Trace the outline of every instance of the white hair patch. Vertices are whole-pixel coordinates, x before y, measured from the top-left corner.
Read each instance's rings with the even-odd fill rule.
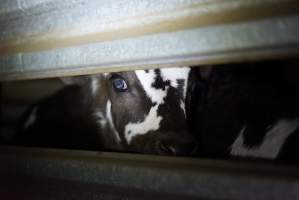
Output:
[[[135,73],[147,95],[152,101],[153,103],[162,104],[164,103],[164,99],[167,95],[167,94],[169,87],[167,85],[165,90],[155,88],[151,85],[155,82],[156,75],[157,76],[154,70],[148,70],[148,73],[143,70],[136,70]],[[160,69],[161,74],[160,74],[163,81],[170,81],[170,85],[175,88],[179,87],[178,86],[178,80],[182,80],[184,81],[183,94],[184,98],[186,97],[187,83],[188,78],[190,70],[190,68],[188,67],[182,67],[178,68],[170,68]]]
[[[243,135],[246,128],[246,126],[244,126],[240,132],[238,137],[234,142],[231,148],[231,150],[230,154],[232,155],[241,156],[245,156],[263,158],[275,159],[278,155],[283,145],[288,137],[289,136],[299,127],[299,118],[291,120],[282,119],[277,122],[266,134],[264,138],[263,143],[259,146],[250,148],[244,145],[244,135]]]
[[[121,140],[118,132],[115,128],[113,121],[111,109],[111,102],[112,101],[108,100],[106,106],[106,113],[109,125],[110,125],[110,127],[115,135],[117,141],[120,142]]]
[[[155,81],[156,74],[155,74],[154,70],[148,70],[148,72],[146,72],[143,70],[136,70],[135,73],[147,95],[151,100],[153,103],[162,104],[164,103],[164,99],[167,95],[168,88],[165,89],[165,90],[154,88],[152,85]]]
[[[180,103],[180,107],[183,111],[186,118],[185,104],[184,101],[181,101]]]
[[[181,67],[179,68],[164,68],[159,70],[161,70],[161,74],[162,78],[164,81],[169,80],[172,87],[177,88],[178,86],[178,80],[188,80],[189,72],[190,72],[190,68],[188,67]],[[186,84],[185,85],[186,87]]]
[[[159,105],[155,105],[155,106],[151,108],[148,114],[142,122],[132,123],[127,124],[125,127],[125,138],[129,145],[132,139],[132,138],[138,135],[143,135],[149,132],[149,131],[153,131],[158,130],[160,126],[160,122],[161,122],[163,118],[157,114],[158,106]]]
[[[34,107],[31,113],[30,114],[30,115],[28,119],[25,123],[24,125],[26,129],[27,128],[35,122],[36,120],[37,107]]]
[[[107,123],[107,121],[102,112],[98,111],[100,112],[95,112],[94,115],[97,121],[97,122],[100,126],[102,128],[106,127]]]
[[[99,86],[98,83],[98,79],[96,77],[92,77],[91,80],[91,87],[92,95],[95,96],[97,92]]]

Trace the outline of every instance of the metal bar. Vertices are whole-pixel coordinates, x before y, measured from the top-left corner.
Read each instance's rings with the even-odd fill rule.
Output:
[[[0,194],[7,195],[20,194],[24,193],[32,199],[37,196],[43,199],[61,199],[70,193],[72,199],[82,199],[83,195],[90,194],[118,198],[137,199],[143,196],[148,198],[155,197],[171,197],[191,199],[195,198],[212,199],[297,199],[299,194],[299,175],[298,166],[287,166],[256,163],[231,161],[213,160],[143,155],[119,153],[112,153],[66,150],[43,149],[35,148],[6,147],[2,146],[0,150],[1,163],[0,168]],[[27,191],[34,191],[33,194]]]
[[[72,1],[60,3],[56,1],[51,2],[47,1],[42,6],[22,6],[26,1],[17,1],[18,10],[14,12],[4,12],[0,17],[4,23],[2,23],[1,46],[0,50],[1,54],[38,51],[56,48],[96,42],[100,42],[151,34],[156,33],[167,32],[197,27],[207,26],[235,21],[253,20],[266,17],[271,17],[298,12],[298,5],[297,1],[279,1],[275,0],[259,1],[242,1],[238,0],[232,1],[208,1],[204,0],[182,1],[168,1],[168,3],[164,1],[145,1],[127,0],[124,5],[122,1],[117,1],[112,3],[105,1]],[[263,12],[266,7],[269,12]]]
[[[273,58],[279,56],[298,56],[299,34],[299,13],[299,3],[295,0],[271,0],[261,1],[233,0],[229,1],[213,0],[203,0],[143,1],[134,0],[116,1],[89,1],[83,0],[61,1],[51,0],[19,1],[1,1],[0,20],[0,80],[11,80],[63,76],[113,71],[129,70],[177,65],[190,65],[212,63],[223,63],[257,59]]]

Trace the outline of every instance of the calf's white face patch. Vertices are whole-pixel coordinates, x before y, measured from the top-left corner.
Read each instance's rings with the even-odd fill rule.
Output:
[[[165,86],[165,90],[153,87],[153,82],[154,84],[157,75],[154,70],[136,70],[135,73],[142,86],[146,93],[153,103],[161,104],[164,103],[164,99],[167,95],[168,90],[170,86]],[[186,92],[188,76],[190,71],[190,67],[184,67],[180,68],[172,68],[160,69],[160,74],[163,81],[169,81],[171,87],[177,88],[178,86],[178,80],[183,80],[184,82],[184,86],[183,90],[184,98],[186,97]]]
[[[114,124],[112,116],[111,105],[112,107],[111,102],[112,101],[108,100],[106,106],[106,113],[109,125],[110,125],[110,127],[115,135],[115,137],[118,143],[119,142],[121,141],[119,134],[119,133],[116,129],[114,125]]]
[[[146,93],[146,95],[150,98],[153,103],[161,104],[164,103],[164,98],[166,97],[167,93],[167,89],[163,91],[162,89],[157,89],[152,86],[152,85],[155,81],[156,74],[155,74],[154,70],[148,70],[147,72],[144,70],[136,70],[135,73],[143,88]]]
[[[132,123],[127,124],[125,128],[125,138],[128,144],[130,144],[131,141],[134,136],[139,135],[143,135],[149,132],[150,131],[154,131],[159,129],[159,125],[162,119],[162,118],[160,115],[159,117],[157,112],[158,108],[158,105],[155,105],[155,106],[151,108],[148,114],[142,122]]]
[[[172,87],[178,89],[179,81],[182,81],[183,89],[182,94],[183,92],[183,101],[180,102],[180,106],[185,114],[185,102],[187,83],[188,78],[190,70],[190,68],[186,67],[181,68],[176,68],[160,69],[159,75],[163,82],[167,82],[168,84],[161,88],[154,87],[154,84],[157,78],[158,74],[153,70],[140,70],[134,71],[145,92],[147,97],[149,97],[152,102],[154,106],[150,110],[144,117],[143,121],[139,121],[134,123],[132,122],[128,123],[125,127],[125,139],[129,145],[132,139],[132,138],[138,135],[142,135],[146,134],[151,131],[157,131],[160,127],[160,123],[164,117],[158,115],[158,110],[159,106],[165,103],[165,99],[168,93],[169,87]]]

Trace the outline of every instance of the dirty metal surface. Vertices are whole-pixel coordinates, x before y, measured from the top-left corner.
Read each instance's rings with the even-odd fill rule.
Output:
[[[104,0],[100,1],[72,0],[68,1],[46,0],[36,0],[32,1],[22,0],[0,1],[0,80],[14,80],[76,75],[112,71],[120,71],[149,68],[190,65],[224,63],[284,57],[291,57],[298,56],[299,36],[299,3],[295,0],[270,0],[260,1],[234,0],[230,1],[214,0],[190,0],[156,1],[120,0],[112,1]]]
[[[244,162],[217,160],[210,160],[195,158],[185,158],[118,153],[112,153],[68,150],[46,149],[18,147],[9,147],[1,146],[0,151],[1,164],[0,169],[0,195],[9,198],[27,197],[25,199],[88,199],[163,199],[167,198],[180,199],[299,199],[299,175],[298,166],[285,166],[277,164]]]

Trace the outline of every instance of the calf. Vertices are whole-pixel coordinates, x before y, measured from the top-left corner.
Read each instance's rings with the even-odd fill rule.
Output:
[[[91,102],[88,96],[81,86],[77,85],[70,85],[59,91],[55,94],[45,98],[32,105],[25,113],[20,122],[17,133],[17,145],[63,148],[98,150],[101,144],[96,133],[96,125],[92,117],[86,113],[92,112]]]
[[[155,154],[188,155],[196,152],[197,145],[193,137],[187,131],[187,125],[185,104],[190,68],[186,67],[177,68],[146,70],[139,70],[131,72],[108,73],[77,77],[65,78],[61,79],[69,86],[55,95],[34,106],[23,120],[22,131],[23,138],[27,137],[29,132],[36,132],[29,135],[34,135],[39,134],[39,137],[43,137],[45,129],[51,130],[48,137],[55,141],[60,139],[60,137],[53,137],[54,132],[61,132],[59,129],[63,130],[68,133],[66,138],[71,140],[73,132],[81,132],[77,136],[88,136],[87,144],[92,144],[89,148],[96,148],[97,144],[99,149],[136,152]],[[70,147],[84,144],[77,138],[74,143],[71,143]],[[51,127],[57,127],[53,131]],[[61,136],[66,133],[60,133]],[[64,141],[66,145],[69,142]],[[97,140],[99,144],[95,143]]]
[[[195,131],[200,142],[200,152],[204,155],[210,157],[220,157],[224,156],[260,158],[266,159],[299,160],[297,155],[299,140],[299,100],[298,89],[295,85],[290,83],[284,75],[285,67],[284,62],[279,62],[264,62],[256,64],[228,65],[227,66],[203,68],[199,71],[200,82],[197,94],[197,99],[193,107],[197,107],[195,124]]]

